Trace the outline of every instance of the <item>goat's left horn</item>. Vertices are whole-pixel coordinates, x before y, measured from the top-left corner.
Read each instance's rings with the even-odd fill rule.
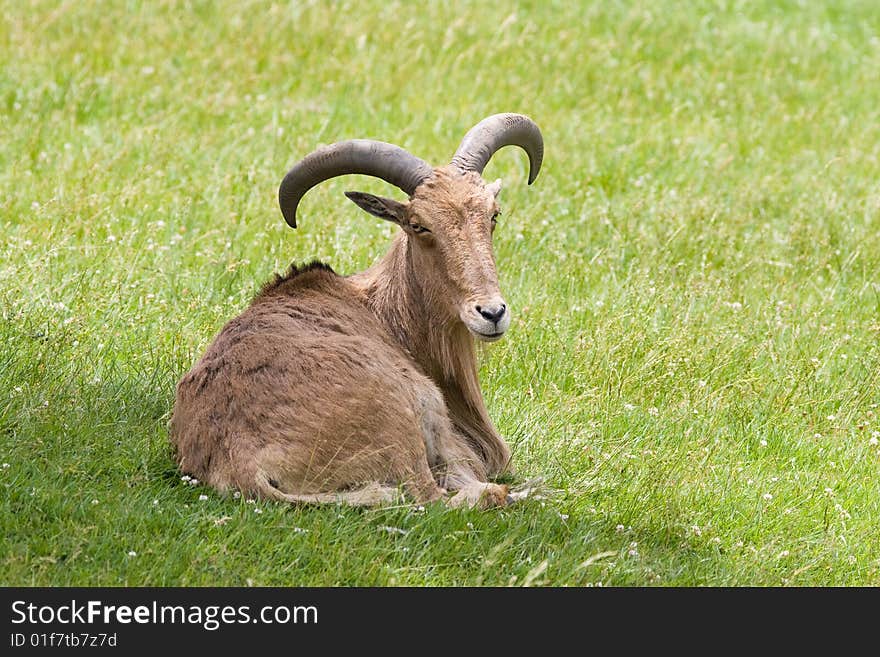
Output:
[[[532,184],[538,175],[543,159],[543,138],[537,125],[529,118],[521,114],[505,113],[490,116],[476,124],[464,137],[450,163],[463,171],[475,171],[481,174],[494,153],[504,146],[515,145],[525,150],[529,158],[530,167],[528,184]]]

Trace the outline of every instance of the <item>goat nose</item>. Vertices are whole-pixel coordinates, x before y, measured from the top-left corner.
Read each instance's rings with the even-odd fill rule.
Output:
[[[503,303],[496,307],[488,306],[483,306],[477,305],[476,308],[477,312],[484,318],[489,321],[496,323],[503,317],[506,311],[506,304]]]

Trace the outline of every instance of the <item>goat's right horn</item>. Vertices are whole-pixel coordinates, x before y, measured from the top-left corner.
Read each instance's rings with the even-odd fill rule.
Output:
[[[380,141],[355,139],[336,143],[317,149],[293,166],[285,176],[280,186],[278,196],[283,216],[291,227],[296,227],[296,210],[301,199],[309,189],[328,179],[345,174],[364,174],[380,178],[394,185],[411,196],[422,181],[433,173],[432,166],[398,146]]]
[[[453,157],[451,164],[463,171],[475,171],[480,174],[496,151],[505,146],[515,145],[525,150],[529,158],[530,166],[528,184],[532,184],[540,171],[543,158],[543,139],[539,128],[531,119],[524,115],[512,113],[504,113],[490,116],[478,123],[466,134]]]

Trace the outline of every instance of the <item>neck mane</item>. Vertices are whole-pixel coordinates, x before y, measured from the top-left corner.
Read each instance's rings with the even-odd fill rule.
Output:
[[[474,339],[461,321],[444,313],[430,291],[425,289],[415,272],[409,241],[404,234],[398,234],[386,256],[368,270],[350,277],[349,281],[362,290],[368,305],[378,319],[418,364],[424,373],[436,383],[443,393],[453,425],[468,441],[478,454],[482,456],[488,472],[495,475],[505,469],[509,460],[509,450],[490,420],[480,389]]]

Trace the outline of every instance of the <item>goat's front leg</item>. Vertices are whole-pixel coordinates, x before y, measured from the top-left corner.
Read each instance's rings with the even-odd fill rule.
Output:
[[[419,390],[417,410],[419,414],[428,463],[439,487],[455,494],[446,501],[451,506],[456,507],[465,505],[486,508],[506,505],[509,500],[507,486],[488,482],[485,463],[469,445],[466,438],[455,430],[449,418],[442,394],[432,385]]]
[[[455,494],[446,501],[451,507],[467,506],[485,508],[505,506],[509,503],[510,499],[507,485],[486,482],[487,476],[482,461],[467,444],[464,438],[451,432],[439,445],[439,482],[442,487]]]

